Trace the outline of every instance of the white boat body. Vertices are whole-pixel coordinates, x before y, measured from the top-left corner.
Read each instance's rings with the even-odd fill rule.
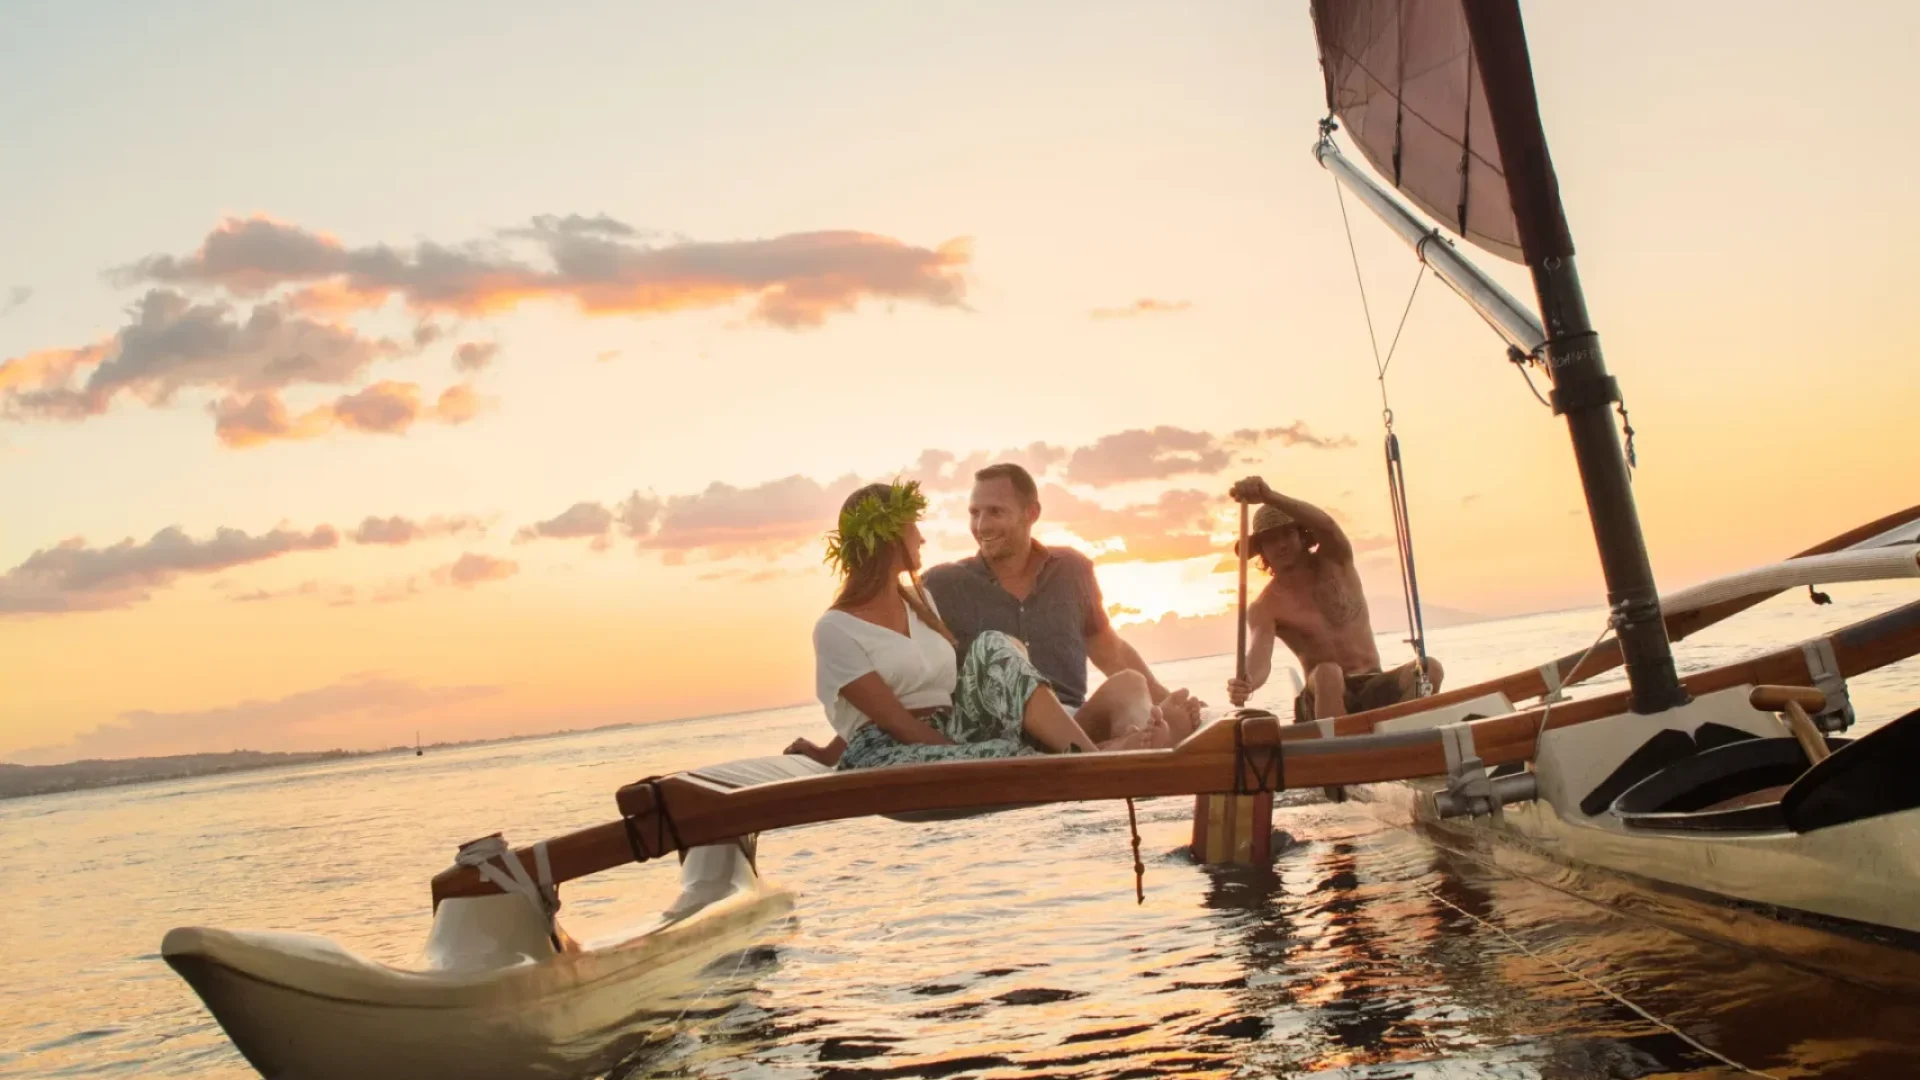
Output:
[[[750,943],[756,932],[792,911],[791,894],[763,885],[740,846],[697,847],[684,862],[681,897],[655,923],[629,935],[564,952],[555,948],[544,915],[521,895],[447,899],[438,906],[421,968],[402,969],[371,961],[318,936],[181,927],[165,935],[164,958],[190,983],[251,1065],[273,1080],[376,1080],[446,1076],[474,1080],[534,1076],[574,1077],[615,1066],[659,1025],[674,1020],[704,966]]]
[[[1532,766],[1539,797],[1506,805],[1495,815],[1442,817],[1434,796],[1448,787],[1444,778],[1353,788],[1354,796],[1388,810],[1392,820],[1415,823],[1450,849],[1536,880],[1647,916],[1684,931],[1735,942],[1883,988],[1920,991],[1920,809],[1899,811],[1801,834],[1784,828],[1739,832],[1679,832],[1635,828],[1610,811],[1589,815],[1580,810],[1581,799],[1662,728],[1691,733],[1710,721],[1765,738],[1785,737],[1778,719],[1747,704],[1750,687],[1737,687],[1704,696],[1656,717],[1624,714],[1548,731]],[[1462,706],[1383,721],[1376,731],[1407,731],[1456,722]],[[1493,716],[1505,701],[1481,700],[1472,712]]]

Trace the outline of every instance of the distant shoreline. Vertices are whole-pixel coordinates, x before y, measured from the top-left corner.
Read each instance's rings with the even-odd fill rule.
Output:
[[[41,766],[0,763],[0,800],[5,800],[99,789],[362,758],[413,749],[396,747],[373,750],[333,750],[310,752],[235,751],[221,754],[196,754],[124,759],[95,759]]]
[[[90,759],[50,765],[25,765],[0,762],[0,801],[315,764],[414,752],[415,746],[396,746],[362,750],[337,749],[303,752],[238,751],[119,759]],[[433,751],[572,735],[630,727],[675,724],[747,716],[807,705],[804,701],[688,717],[621,722],[589,728],[575,728],[427,744],[418,749]],[[1231,654],[1219,651],[1207,651],[1189,655],[1156,657],[1152,663],[1170,664]],[[1456,624],[1520,618],[1556,612],[1531,612],[1515,616],[1482,616]]]
[[[590,728],[572,728],[424,744],[420,746],[400,745],[372,749],[278,752],[241,750],[228,752],[117,759],[91,759],[48,765],[25,765],[0,761],[0,801],[274,769],[393,755],[412,756],[417,750],[426,753],[502,743],[577,735],[637,726],[663,725],[750,715],[795,707],[799,702],[700,716],[613,723]]]

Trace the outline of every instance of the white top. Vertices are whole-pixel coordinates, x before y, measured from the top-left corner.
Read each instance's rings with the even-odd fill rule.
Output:
[[[813,634],[816,663],[816,695],[827,711],[829,722],[838,735],[847,739],[872,721],[840,695],[843,687],[865,674],[877,672],[907,710],[950,706],[958,677],[954,646],[921,620],[909,606],[907,636],[841,611],[829,609],[816,623]]]

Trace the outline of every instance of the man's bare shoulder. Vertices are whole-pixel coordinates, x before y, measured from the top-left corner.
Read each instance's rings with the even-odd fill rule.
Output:
[[[1257,621],[1263,618],[1270,618],[1285,607],[1286,600],[1278,583],[1270,579],[1248,603],[1248,612],[1249,618]]]

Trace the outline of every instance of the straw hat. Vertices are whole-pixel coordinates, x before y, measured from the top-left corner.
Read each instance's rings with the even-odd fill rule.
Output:
[[[1247,550],[1242,551],[1240,544],[1237,540],[1235,547],[1236,554],[1249,558],[1263,535],[1296,524],[1293,518],[1277,507],[1269,504],[1263,504],[1253,514],[1247,539]]]

